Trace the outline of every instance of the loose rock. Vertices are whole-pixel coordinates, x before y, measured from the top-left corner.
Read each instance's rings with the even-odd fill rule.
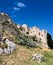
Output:
[[[37,54],[33,54],[32,56],[32,60],[36,60],[38,62],[42,62],[43,60],[43,55]]]
[[[4,49],[0,48],[0,54],[3,54],[3,50]]]
[[[5,43],[2,43],[2,45],[0,46],[0,54],[7,54],[7,55],[13,53],[16,50],[16,46],[14,42],[7,39],[5,40]],[[7,47],[4,47],[5,45],[7,45]],[[4,45],[4,46],[3,46]]]

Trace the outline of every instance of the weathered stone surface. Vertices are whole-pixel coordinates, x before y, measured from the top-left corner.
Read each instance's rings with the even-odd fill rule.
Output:
[[[37,60],[35,61],[39,62],[43,61],[43,55],[37,54],[33,54],[32,56],[32,60]]]
[[[0,40],[3,40],[3,38],[7,38],[10,39],[12,36],[12,39],[13,39],[12,35],[13,36],[20,37],[21,34],[20,42],[25,45],[27,45],[32,47],[36,46],[35,47],[38,45],[41,45],[43,47],[47,47],[48,49],[48,42],[49,44],[50,46],[50,43],[49,43],[47,38],[48,38],[47,31],[45,30],[41,30],[37,27],[35,26],[31,28],[27,28],[29,27],[25,24],[21,25],[23,26],[17,25],[15,24],[8,15],[4,13],[0,13]],[[14,46],[11,41],[11,43],[10,45],[10,42],[8,41],[9,42],[5,44],[8,44],[9,48],[10,46],[12,44],[11,48],[13,46]],[[32,37],[36,36],[36,38],[35,39]],[[28,36],[28,38],[25,37]],[[51,40],[50,39],[50,41],[51,41]],[[51,46],[52,46],[53,45],[51,45]],[[13,48],[14,48],[15,47],[13,47]]]
[[[10,40],[6,39],[5,42],[6,45],[7,43],[8,47],[14,48],[15,50],[15,43],[12,41],[8,41]]]
[[[10,40],[6,39],[5,44],[9,45],[8,46],[7,49],[3,50],[6,51],[4,52],[8,54],[9,52],[9,54],[14,52],[16,48],[16,46],[14,42],[12,41],[8,41]]]
[[[10,48],[4,48],[4,54],[10,54]]]
[[[13,41],[9,41],[7,38],[5,41],[5,43],[1,43],[0,46],[0,54],[9,54],[13,53],[16,49],[16,46],[14,42]],[[8,47],[5,46],[6,44],[7,46]]]
[[[3,50],[4,49],[0,48],[0,54],[3,54]]]

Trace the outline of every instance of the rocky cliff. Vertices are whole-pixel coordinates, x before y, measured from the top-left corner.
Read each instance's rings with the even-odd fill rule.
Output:
[[[40,29],[36,27],[28,28],[28,26],[24,24],[24,25],[21,26],[14,23],[8,15],[4,13],[0,13],[0,43],[2,41],[4,44],[6,39],[7,39],[16,43],[16,44],[27,45],[29,47],[37,47],[37,46],[50,48],[50,44],[52,44],[48,42],[48,38],[51,42],[52,41],[51,37],[48,37],[48,32],[45,30],[40,30]]]

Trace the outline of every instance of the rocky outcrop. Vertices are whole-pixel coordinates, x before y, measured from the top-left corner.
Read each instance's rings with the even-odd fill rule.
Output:
[[[41,62],[45,59],[43,59],[43,55],[39,54],[33,54],[32,56],[32,60],[36,60],[37,62]]]
[[[16,46],[14,42],[13,41],[9,41],[7,38],[5,41],[5,43],[0,43],[0,45],[3,45],[1,46],[0,47],[0,55],[3,54],[9,54],[13,53],[16,49]],[[4,44],[5,46],[3,46]],[[8,46],[6,46],[6,45],[7,45]]]
[[[6,38],[10,40],[15,42],[15,40],[13,39],[17,38],[18,41],[19,39],[19,43],[17,41],[16,43],[20,44],[25,45],[32,47],[34,47],[39,46],[48,48],[48,46],[49,48],[48,43],[50,44],[48,41],[49,38],[50,40],[51,41],[50,37],[48,37],[47,31],[45,30],[41,30],[37,27],[33,26],[35,27],[29,28],[27,28],[29,27],[25,24],[21,26],[18,24],[18,25],[14,23],[8,15],[4,13],[0,13],[0,43],[2,40],[3,42],[5,38],[6,40]],[[12,45],[12,42],[11,43]],[[9,48],[8,49],[9,51]],[[5,50],[6,52],[6,49]]]
[[[3,50],[4,49],[0,48],[0,55],[3,54]]]
[[[0,20],[0,41],[2,38],[2,32],[3,34],[2,29],[2,22]]]

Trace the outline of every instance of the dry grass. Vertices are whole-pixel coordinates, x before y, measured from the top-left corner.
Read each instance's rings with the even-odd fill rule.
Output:
[[[3,61],[6,62],[6,65],[50,65],[46,63],[49,63],[47,62],[52,63],[53,61],[52,59],[53,59],[53,58],[49,58],[51,59],[49,60],[49,59],[46,55],[48,54],[46,52],[39,48],[31,48],[29,49],[24,46],[19,45],[15,45],[17,46],[17,49],[13,54],[5,56],[2,56]],[[32,55],[34,54],[37,53],[45,55],[45,60],[46,58],[48,61],[40,62],[42,63],[37,63],[37,62],[32,60]],[[43,53],[45,52],[45,54]],[[50,56],[49,54],[48,56]],[[49,50],[49,52],[50,52],[50,51]]]
[[[5,49],[3,48],[7,48],[7,44],[0,44],[0,48]]]

